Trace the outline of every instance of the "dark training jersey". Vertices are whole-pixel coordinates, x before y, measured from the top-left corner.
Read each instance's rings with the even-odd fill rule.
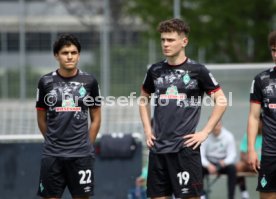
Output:
[[[39,110],[47,110],[47,129],[45,137],[43,152],[43,156],[70,157],[77,157],[94,156],[94,149],[89,137],[89,129],[88,124],[89,112],[89,108],[97,107],[101,105],[99,94],[99,87],[95,77],[80,70],[79,69],[77,75],[67,78],[60,76],[57,71],[52,72],[41,77],[38,84],[36,108]]]
[[[187,59],[183,64],[172,66],[168,64],[166,60],[152,65],[148,70],[142,87],[144,91],[150,94],[154,92],[154,108],[153,129],[156,139],[154,145],[151,150],[155,153],[170,153],[179,151],[184,147],[184,141],[183,136],[194,133],[199,120],[201,108],[201,104],[205,92],[209,94],[217,91],[220,87],[219,85],[212,75],[205,66],[197,63],[189,59]]]
[[[269,156],[276,156],[276,68],[272,68],[259,73],[253,80],[250,92],[250,99],[251,103],[257,103],[261,105],[262,111],[262,120],[263,124],[262,131],[263,138],[262,149],[262,155]]]

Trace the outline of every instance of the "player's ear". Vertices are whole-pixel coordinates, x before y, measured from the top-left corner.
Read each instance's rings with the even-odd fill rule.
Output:
[[[58,58],[58,54],[56,54],[58,53],[54,54],[55,59],[58,61],[59,59]]]
[[[186,47],[188,43],[189,42],[188,37],[184,36],[183,39],[183,47]]]

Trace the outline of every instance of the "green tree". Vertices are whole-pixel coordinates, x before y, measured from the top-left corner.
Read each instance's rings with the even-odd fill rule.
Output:
[[[229,1],[211,0],[181,0],[181,14],[183,19],[189,23],[191,27],[190,42],[190,47],[187,49],[189,56],[197,57],[199,49],[203,53],[206,62],[263,62],[271,60],[267,45],[267,35],[275,23],[276,0],[233,0]],[[125,8],[128,12],[131,15],[140,17],[149,28],[149,35],[155,35],[157,25],[161,20],[172,18],[173,14],[173,0],[128,0]]]

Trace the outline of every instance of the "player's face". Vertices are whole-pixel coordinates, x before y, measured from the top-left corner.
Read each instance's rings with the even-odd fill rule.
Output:
[[[271,46],[271,53],[273,61],[276,63],[276,44],[273,46]]]
[[[60,68],[68,71],[76,69],[80,57],[80,53],[78,51],[77,47],[74,45],[68,45],[61,48],[61,49],[55,56],[58,62],[59,62]]]
[[[188,39],[184,34],[180,34],[180,35],[176,32],[163,32],[165,33],[161,33],[161,43],[163,54],[167,57],[177,57],[183,50],[183,49],[187,44],[188,43]]]

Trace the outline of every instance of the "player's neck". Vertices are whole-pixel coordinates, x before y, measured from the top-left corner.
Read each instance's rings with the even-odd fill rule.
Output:
[[[58,71],[59,75],[63,77],[67,77],[65,78],[70,77],[72,77],[76,75],[78,71],[78,68],[76,68],[68,70],[61,68],[59,68]]]
[[[185,52],[181,53],[176,56],[167,57],[168,64],[171,65],[179,65],[185,62],[187,58],[184,53]]]

